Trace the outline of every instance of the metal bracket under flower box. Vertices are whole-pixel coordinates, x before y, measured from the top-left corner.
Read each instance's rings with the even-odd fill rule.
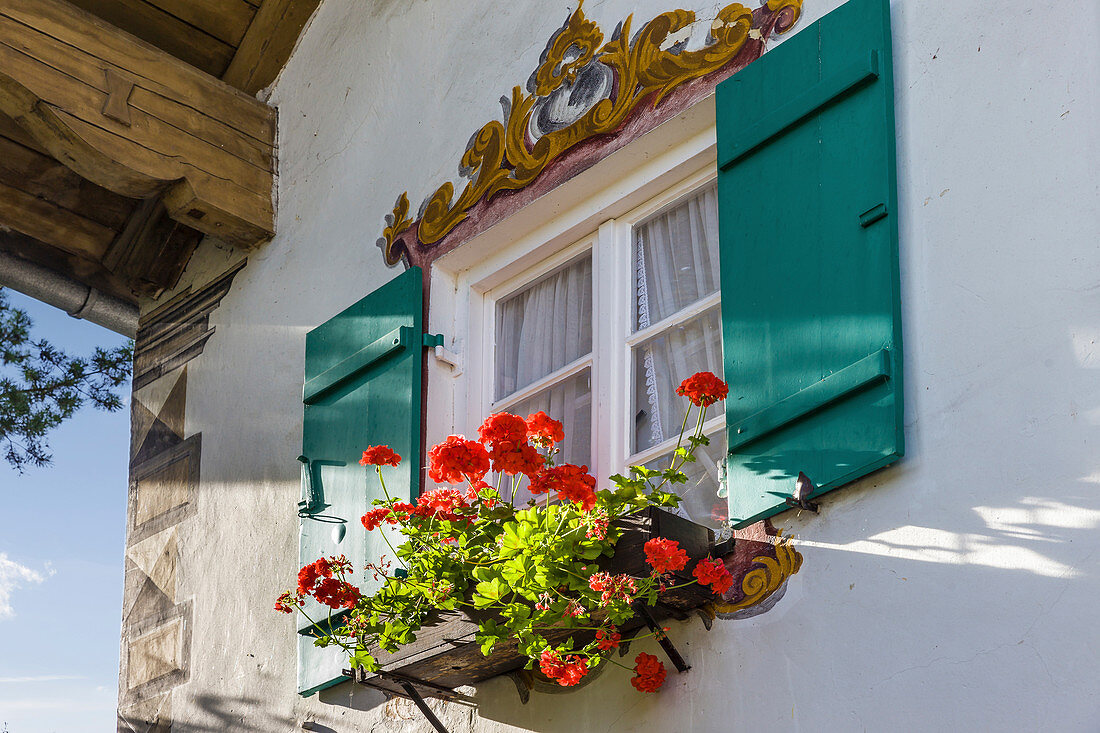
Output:
[[[370,649],[383,670],[374,673],[345,669],[345,675],[364,685],[411,700],[424,711],[423,698],[430,697],[453,701],[470,701],[453,688],[479,683],[492,677],[521,670],[529,659],[519,653],[515,642],[500,642],[489,657],[483,656],[475,639],[478,622],[464,611],[442,612],[418,631],[416,640],[393,653]],[[674,573],[670,587],[690,581],[695,564],[715,551],[714,534],[710,529],[660,509],[650,507],[615,522],[622,532],[607,570],[614,574],[624,573],[639,577],[650,574],[643,547],[647,540],[657,537],[676,540],[691,558],[684,570]],[[621,627],[625,637],[630,631],[646,626],[656,633],[657,639],[679,672],[690,668],[656,622],[671,617],[682,619],[716,598],[708,588],[693,584],[659,593],[655,606],[636,606],[636,616]],[[581,645],[591,640],[593,631],[562,630],[545,634],[553,643],[573,635]],[[724,543],[724,553],[733,549]]]

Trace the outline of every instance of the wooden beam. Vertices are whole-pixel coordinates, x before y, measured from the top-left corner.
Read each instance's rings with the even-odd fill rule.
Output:
[[[0,111],[10,117],[40,146],[81,176],[119,194],[133,198],[163,197],[170,218],[239,247],[252,247],[273,234],[272,190],[274,163],[275,110],[79,9],[58,0],[0,0]]]
[[[166,12],[234,47],[239,45],[257,10],[245,0],[147,0],[152,4]]]
[[[73,5],[94,14],[108,23],[166,52],[190,65],[215,77],[223,74],[234,54],[234,44],[228,43],[173,15],[144,0],[68,0]]]
[[[244,37],[223,77],[224,81],[247,92],[254,93],[271,84],[289,58],[302,31],[319,4],[321,0],[264,0]]]
[[[134,200],[116,194],[88,181],[47,155],[4,137],[0,137],[0,182],[24,192],[33,197],[49,202],[113,230],[121,230],[134,208]]]
[[[191,255],[201,239],[200,233],[169,218],[164,203],[157,199],[148,199],[139,203],[133,214],[102,259],[103,266],[125,280],[134,292],[154,299],[176,285]]]
[[[37,239],[71,253],[95,260],[101,258],[115,238],[115,231],[54,204],[43,200],[0,182],[0,225]]]

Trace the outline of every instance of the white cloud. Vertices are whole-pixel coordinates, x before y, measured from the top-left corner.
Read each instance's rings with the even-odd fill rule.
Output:
[[[86,679],[82,676],[68,675],[39,675],[35,676],[22,676],[0,677],[0,684],[9,683],[44,682],[48,682],[66,680],[77,680]],[[96,687],[97,691],[99,691],[106,688]]]
[[[46,576],[41,573],[12,560],[4,553],[0,553],[0,620],[14,616],[15,612],[11,604],[11,597],[15,590],[26,583],[40,583],[44,581]],[[47,575],[53,575],[52,571],[47,567]]]

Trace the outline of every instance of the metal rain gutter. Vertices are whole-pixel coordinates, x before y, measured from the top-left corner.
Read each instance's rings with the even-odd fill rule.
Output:
[[[92,288],[54,271],[10,254],[0,251],[0,287],[9,287],[31,297],[64,310],[72,317],[90,321],[117,333],[133,338],[136,334],[138,325],[138,310],[137,306]]]

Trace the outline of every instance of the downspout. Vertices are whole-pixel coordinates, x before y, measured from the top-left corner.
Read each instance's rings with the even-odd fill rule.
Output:
[[[130,338],[135,337],[138,324],[138,310],[137,306],[78,282],[57,272],[4,252],[0,252],[0,287],[9,287],[31,297],[59,308],[75,318],[87,320]]]

